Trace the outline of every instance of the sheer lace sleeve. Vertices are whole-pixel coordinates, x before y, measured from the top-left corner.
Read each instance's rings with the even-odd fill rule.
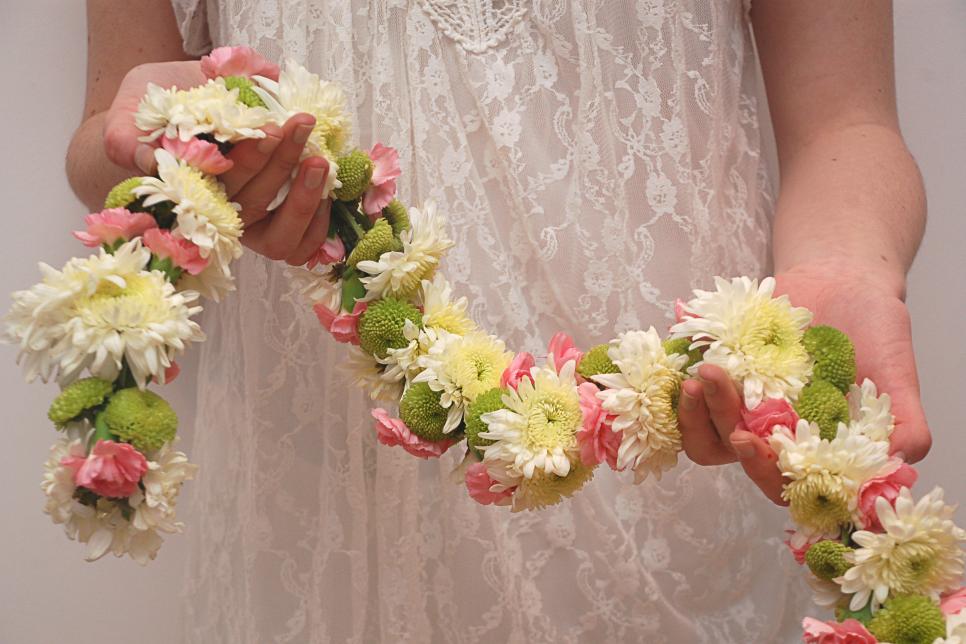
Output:
[[[212,44],[209,29],[208,3],[204,0],[171,0],[180,32],[182,36],[184,52],[192,56],[201,56],[209,52],[212,48]]]

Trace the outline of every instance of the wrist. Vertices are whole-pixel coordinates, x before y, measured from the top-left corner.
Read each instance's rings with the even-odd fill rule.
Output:
[[[852,284],[865,289],[871,289],[904,301],[906,294],[906,272],[883,262],[865,261],[851,258],[821,257],[797,262],[791,265],[782,264],[777,258],[775,262],[775,274],[798,276]]]

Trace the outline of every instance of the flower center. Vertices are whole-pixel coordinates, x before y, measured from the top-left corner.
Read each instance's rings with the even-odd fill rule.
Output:
[[[537,392],[530,402],[526,417],[527,421],[526,434],[524,438],[526,446],[532,451],[561,447],[570,448],[576,444],[576,432],[582,421],[582,414],[576,396],[568,396],[561,391]]]
[[[101,280],[95,292],[87,298],[79,298],[75,305],[77,316],[89,327],[112,328],[122,330],[144,328],[148,323],[165,321],[168,309],[156,279],[149,275],[135,275],[124,278],[126,284],[123,288],[110,280]]]
[[[834,532],[839,526],[849,522],[848,494],[838,477],[828,472],[816,472],[789,484],[783,494],[790,504],[790,513],[794,521],[824,532]]]
[[[930,545],[914,541],[898,544],[893,550],[890,558],[889,567],[892,579],[890,586],[900,593],[920,593],[929,586],[938,559],[938,555]]]

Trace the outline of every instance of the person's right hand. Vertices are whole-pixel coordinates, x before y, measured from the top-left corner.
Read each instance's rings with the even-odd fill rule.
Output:
[[[330,201],[321,199],[329,168],[328,162],[322,157],[310,157],[300,162],[302,151],[315,122],[310,114],[296,114],[281,127],[269,125],[264,128],[265,138],[240,141],[227,156],[235,163],[229,171],[219,176],[230,198],[241,205],[241,216],[245,229],[242,244],[271,259],[287,261],[290,265],[301,265],[307,262],[325,241],[329,225]],[[134,115],[149,82],[164,87],[188,88],[205,83],[206,79],[197,61],[143,64],[133,68],[125,76],[106,116],[103,139],[106,153],[113,163],[138,173],[153,174],[156,169],[154,150],[158,143],[144,143],[137,139],[145,134],[135,126]],[[270,213],[268,207],[280,189],[298,168],[285,202]]]

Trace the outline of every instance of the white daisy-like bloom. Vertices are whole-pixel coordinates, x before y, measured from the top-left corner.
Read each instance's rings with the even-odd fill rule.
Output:
[[[189,141],[197,135],[209,135],[219,142],[236,142],[244,139],[261,138],[266,135],[261,128],[273,121],[273,115],[263,107],[249,107],[238,100],[239,89],[227,89],[223,78],[209,80],[206,84],[184,90],[173,88],[162,88],[150,82],[135,114],[135,125],[148,134],[139,138],[147,143],[163,136]]]
[[[850,386],[848,397],[850,416],[849,429],[854,433],[862,434],[876,441],[888,441],[894,427],[894,417],[891,412],[891,400],[889,395],[885,393],[879,395],[875,384],[866,378],[860,386],[854,384]]]
[[[172,358],[181,353],[188,343],[203,340],[204,336],[198,324],[190,319],[202,309],[193,305],[199,295],[192,291],[177,291],[160,272],[143,270],[151,254],[135,239],[122,245],[112,255],[101,249],[98,255],[70,260],[61,271],[41,263],[42,281],[29,289],[12,294],[13,306],[6,319],[6,339],[20,346],[19,360],[23,361],[28,381],[40,377],[46,381],[54,372],[62,384],[69,383],[87,369],[93,375],[110,381],[115,379],[126,361],[137,384],[143,388],[151,377],[163,384],[165,371],[171,364]]]
[[[74,481],[74,470],[62,464],[63,459],[74,457],[85,458],[87,454],[82,438],[69,438],[65,437],[60,439],[50,447],[50,454],[44,466],[44,476],[41,487],[47,497],[44,508],[44,512],[49,515],[55,524],[69,524],[74,518],[74,495],[76,488]]]
[[[241,206],[229,201],[223,186],[214,178],[206,175],[199,170],[176,158],[168,150],[156,149],[155,156],[158,166],[158,177],[144,177],[139,185],[132,192],[139,197],[146,197],[144,205],[148,207],[167,201],[174,204],[172,209],[177,216],[177,225],[172,232],[176,237],[184,238],[199,247],[201,256],[209,259],[209,265],[205,270],[219,271],[230,276],[229,263],[241,256],[242,221],[238,214]]]
[[[531,378],[521,378],[516,389],[510,388],[502,398],[506,408],[484,414],[480,417],[488,429],[479,436],[495,442],[481,448],[490,476],[505,488],[521,485],[524,479],[532,479],[539,474],[566,478],[580,458],[576,435],[584,422],[575,376],[575,361],[568,361],[559,372],[549,366],[533,367],[530,372]]]
[[[296,114],[307,113],[315,118],[316,122],[303,150],[302,157],[319,156],[326,158],[330,165],[327,182],[323,190],[323,198],[328,197],[334,189],[342,187],[337,178],[338,168],[336,160],[344,153],[351,134],[351,120],[347,110],[345,93],[339,85],[322,80],[292,59],[287,59],[277,82],[259,75],[253,78],[259,84],[253,89],[266,105],[274,121],[280,125]],[[270,207],[277,207],[287,194],[290,184],[285,184]]]
[[[687,356],[677,354],[669,355],[665,352],[659,333],[652,327],[646,331],[633,331],[624,333],[610,343],[608,356],[620,370],[620,373],[596,375],[591,379],[606,388],[598,393],[604,410],[615,416],[612,426],[614,431],[622,432],[622,440],[618,452],[617,469],[631,468],[634,472],[636,482],[642,482],[650,473],[658,478],[677,463],[677,456],[682,447],[675,406],[682,379],[681,369],[687,361]]]
[[[403,330],[403,335],[409,343],[404,347],[387,349],[387,354],[385,358],[375,358],[379,363],[385,366],[384,376],[398,381],[405,381],[408,385],[422,372],[423,368],[420,364],[420,359],[428,354],[434,345],[448,334],[445,330],[429,327],[419,328],[410,320],[405,320]]]
[[[434,201],[427,201],[423,209],[409,208],[411,227],[400,234],[403,250],[383,253],[377,261],[367,260],[358,263],[357,268],[369,276],[360,278],[367,290],[366,300],[373,300],[388,296],[408,299],[420,289],[422,281],[432,278],[444,253],[453,246],[453,241],[447,236],[445,218],[438,212]]]
[[[213,261],[198,275],[192,275],[186,271],[182,273],[177,282],[177,288],[181,290],[188,290],[197,292],[203,297],[219,302],[221,297],[236,290],[234,278],[228,266]]]
[[[805,575],[805,581],[812,591],[812,596],[813,600],[816,605],[830,608],[835,606],[844,597],[840,586],[833,581],[822,579],[811,574]]]
[[[874,441],[863,435],[850,433],[843,423],[832,441],[821,439],[818,425],[800,419],[794,433],[776,432],[769,438],[772,448],[778,453],[780,470],[789,480],[783,491],[783,496],[789,503],[790,515],[802,536],[808,540],[837,537],[840,526],[859,519],[857,512],[858,492],[862,483],[885,470],[889,466],[888,443]]]
[[[908,488],[901,489],[893,507],[883,496],[876,500],[876,512],[885,532],[857,531],[850,537],[859,547],[845,556],[853,566],[838,580],[844,593],[853,594],[850,606],[853,610],[859,610],[871,600],[875,610],[891,595],[907,594],[924,595],[937,599],[942,592],[958,587],[963,576],[966,557],[960,544],[966,540],[966,532],[954,524],[952,519],[955,508],[943,502],[943,490],[938,487],[915,503]]]
[[[452,287],[442,273],[436,273],[431,280],[422,280],[418,304],[423,312],[422,321],[424,327],[437,328],[458,335],[464,335],[476,329],[476,325],[466,312],[467,306],[467,297],[452,298]]]
[[[352,379],[354,384],[368,392],[372,400],[378,400],[387,402],[398,403],[402,396],[404,387],[403,381],[394,374],[387,374],[385,368],[370,355],[356,346],[349,346],[348,359],[343,363],[343,367]]]
[[[291,286],[291,291],[297,294],[312,305],[320,304],[333,312],[341,310],[342,294],[342,282],[332,267],[318,267],[319,270],[302,267],[289,267],[286,271],[286,276]]]
[[[792,307],[787,296],[773,297],[776,281],[769,276],[760,282],[746,277],[729,280],[715,277],[716,291],[695,290],[696,297],[688,302],[684,308],[689,317],[671,327],[672,338],[692,338],[691,349],[706,347],[702,362],[721,366],[740,385],[747,409],[753,409],[765,398],[787,398],[794,401],[811,375],[813,363],[800,341],[813,316],[807,308]],[[690,371],[695,374],[699,365],[694,365]]]
[[[173,444],[168,443],[152,455],[141,481],[143,490],[139,487],[127,501],[135,511],[132,520],[132,526],[137,530],[155,530],[167,533],[180,533],[184,525],[176,520],[176,507],[177,497],[184,482],[193,478],[197,470],[197,466],[188,462],[187,455],[174,449]]]
[[[422,370],[411,382],[426,382],[433,391],[442,392],[439,404],[449,412],[442,432],[449,433],[456,429],[462,420],[466,406],[474,401],[477,396],[499,386],[501,376],[513,357],[513,353],[506,350],[504,342],[496,337],[477,330],[462,337],[440,329],[436,340],[425,355],[420,356],[417,363]]]

